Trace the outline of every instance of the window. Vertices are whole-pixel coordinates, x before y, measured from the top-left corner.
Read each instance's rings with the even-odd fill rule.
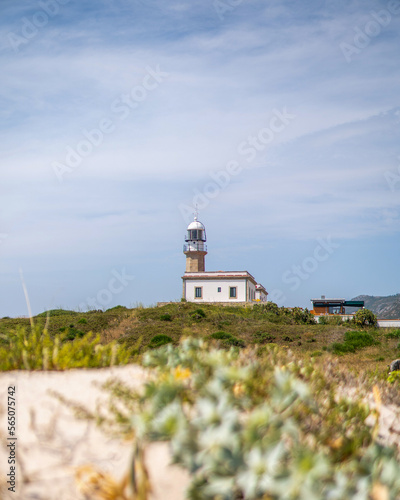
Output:
[[[236,291],[237,293],[237,287],[230,287],[230,291],[229,296],[231,298],[236,298],[237,294]]]
[[[202,298],[202,287],[195,287],[195,298]]]
[[[221,287],[218,287],[218,290],[216,291],[221,292]]]

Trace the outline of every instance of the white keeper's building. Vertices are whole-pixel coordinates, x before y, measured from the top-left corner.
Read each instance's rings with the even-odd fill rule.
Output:
[[[261,284],[257,283],[254,277],[246,271],[205,271],[205,256],[207,255],[206,238],[206,233],[204,225],[198,220],[196,215],[193,222],[188,225],[183,252],[186,256],[186,273],[182,276],[183,284],[183,298],[191,302],[204,302],[243,303],[266,302],[268,294],[265,289]]]

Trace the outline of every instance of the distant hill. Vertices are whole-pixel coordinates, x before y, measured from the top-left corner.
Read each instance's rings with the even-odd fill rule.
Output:
[[[365,308],[370,309],[380,319],[396,319],[400,318],[400,294],[388,296],[378,296],[360,295],[350,300],[364,300],[365,304]]]

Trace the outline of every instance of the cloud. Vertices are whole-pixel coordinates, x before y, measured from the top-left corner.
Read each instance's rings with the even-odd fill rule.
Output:
[[[89,267],[95,254],[97,263],[123,260],[130,253],[135,262],[141,262],[149,248],[160,259],[160,247],[176,252],[186,223],[179,210],[179,203],[192,204],[194,192],[202,192],[212,173],[222,171],[230,161],[237,161],[244,169],[201,211],[211,225],[223,221],[227,234],[241,227],[235,249],[243,256],[250,239],[256,247],[274,241],[311,241],[328,229],[338,238],[349,239],[395,235],[399,227],[399,197],[389,189],[383,172],[397,169],[400,128],[398,90],[400,71],[397,61],[400,16],[394,16],[388,26],[348,63],[339,44],[353,42],[355,25],[363,30],[373,11],[385,8],[385,2],[318,2],[244,1],[220,20],[211,2],[207,2],[102,0],[91,5],[70,0],[16,53],[9,44],[9,32],[22,34],[22,28],[41,8],[39,3],[4,1],[0,25],[0,59],[3,77],[0,92],[0,119],[2,169],[0,190],[1,232],[10,235],[0,248],[3,273],[17,261],[44,255],[48,262],[81,262]],[[297,117],[250,163],[238,151],[239,145],[267,126],[276,110],[286,110]],[[60,182],[52,166],[63,162],[105,118],[115,126]],[[123,118],[116,109],[143,81],[151,67],[169,75]],[[162,266],[154,265],[155,272],[163,273]],[[229,246],[222,236],[218,245]],[[166,223],[160,227],[160,216]]]

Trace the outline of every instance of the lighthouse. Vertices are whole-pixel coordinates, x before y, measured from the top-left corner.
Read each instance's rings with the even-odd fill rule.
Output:
[[[205,226],[198,219],[197,211],[193,220],[188,226],[183,251],[186,257],[186,271],[182,277],[183,283],[183,300],[191,302],[216,303],[220,303],[228,305],[235,304],[243,304],[255,302],[266,302],[268,294],[264,287],[256,281],[254,277],[246,271],[205,271],[205,256],[207,255]]]
[[[205,272],[205,256],[207,253],[207,249],[205,244],[206,240],[206,233],[204,225],[198,220],[197,213],[194,217],[194,221],[190,223],[188,227],[183,251],[186,256],[186,272]]]

